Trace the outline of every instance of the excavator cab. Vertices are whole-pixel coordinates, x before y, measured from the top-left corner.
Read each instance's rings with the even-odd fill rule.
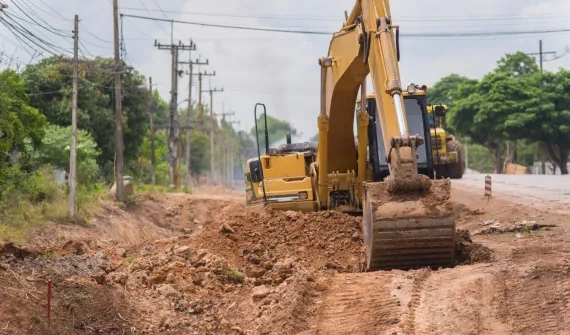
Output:
[[[432,178],[434,174],[433,154],[431,150],[430,126],[430,119],[427,108],[425,91],[419,89],[412,93],[407,92],[403,92],[404,106],[410,134],[419,135],[425,139],[425,144],[416,149],[417,159],[418,173]],[[390,173],[385,150],[384,139],[378,118],[378,112],[374,93],[369,93],[366,99],[366,111],[369,117],[368,132],[368,168],[372,173],[370,180],[376,182],[384,180]],[[360,112],[360,102],[358,99],[356,112]]]

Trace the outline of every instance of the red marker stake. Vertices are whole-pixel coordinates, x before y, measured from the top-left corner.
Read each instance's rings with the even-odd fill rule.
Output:
[[[47,313],[48,325],[48,329],[52,330],[51,329],[51,298],[52,284],[51,280],[48,280],[48,284],[47,303]]]

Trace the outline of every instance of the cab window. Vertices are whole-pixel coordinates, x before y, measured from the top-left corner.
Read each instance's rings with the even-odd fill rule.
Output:
[[[257,183],[262,181],[261,173],[260,168],[261,170],[261,166],[259,160],[255,160],[255,161],[250,162],[250,166],[251,180],[252,182]]]

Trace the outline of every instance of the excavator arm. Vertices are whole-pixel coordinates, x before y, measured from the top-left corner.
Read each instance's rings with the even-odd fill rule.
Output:
[[[368,269],[393,268],[406,268],[425,265],[434,266],[446,265],[453,262],[455,235],[449,180],[435,181],[426,176],[418,174],[416,149],[425,142],[421,135],[409,133],[404,106],[398,62],[399,58],[398,27],[393,24],[388,0],[357,0],[350,14],[339,31],[333,35],[327,56],[319,59],[321,70],[321,110],[318,120],[319,129],[318,170],[318,198],[321,208],[330,208],[333,196],[339,187],[339,175],[347,176],[344,185],[353,185],[350,175],[355,171],[357,177],[354,197],[359,200],[351,204],[362,207]],[[365,108],[366,94],[366,77],[370,75],[374,89],[379,123],[390,172],[390,176],[383,182],[370,182],[366,181],[367,169],[367,130],[369,118]],[[355,116],[354,107],[360,88],[362,108],[357,114],[358,136],[358,150],[354,144],[353,124]]]

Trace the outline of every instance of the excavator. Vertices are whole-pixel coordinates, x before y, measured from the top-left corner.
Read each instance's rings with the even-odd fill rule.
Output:
[[[264,200],[247,203],[252,208],[263,204],[279,210],[298,209],[317,211],[332,210],[361,215],[365,249],[365,271],[453,266],[455,249],[455,225],[450,179],[434,179],[429,121],[424,93],[414,84],[404,88],[401,82],[398,63],[400,59],[399,26],[394,24],[388,0],[357,0],[350,14],[346,13],[344,25],[332,36],[327,56],[320,58],[321,77],[320,112],[318,119],[318,146],[313,160],[295,151],[284,152],[266,147],[266,153],[248,161],[246,180],[249,190],[247,197]],[[369,75],[372,82],[374,94],[367,100],[366,81]],[[292,163],[297,164],[297,172],[291,175],[290,168]],[[357,104],[358,91],[365,103]],[[357,139],[355,144],[354,125],[356,119]],[[279,201],[285,194],[288,199]]]
[[[444,128],[444,119],[447,109],[446,105],[427,105],[428,113],[433,123],[430,130],[436,175],[446,178],[457,179],[461,179],[465,170],[465,166],[463,156],[463,147],[457,138]],[[435,115],[436,108],[440,111],[440,115]]]

